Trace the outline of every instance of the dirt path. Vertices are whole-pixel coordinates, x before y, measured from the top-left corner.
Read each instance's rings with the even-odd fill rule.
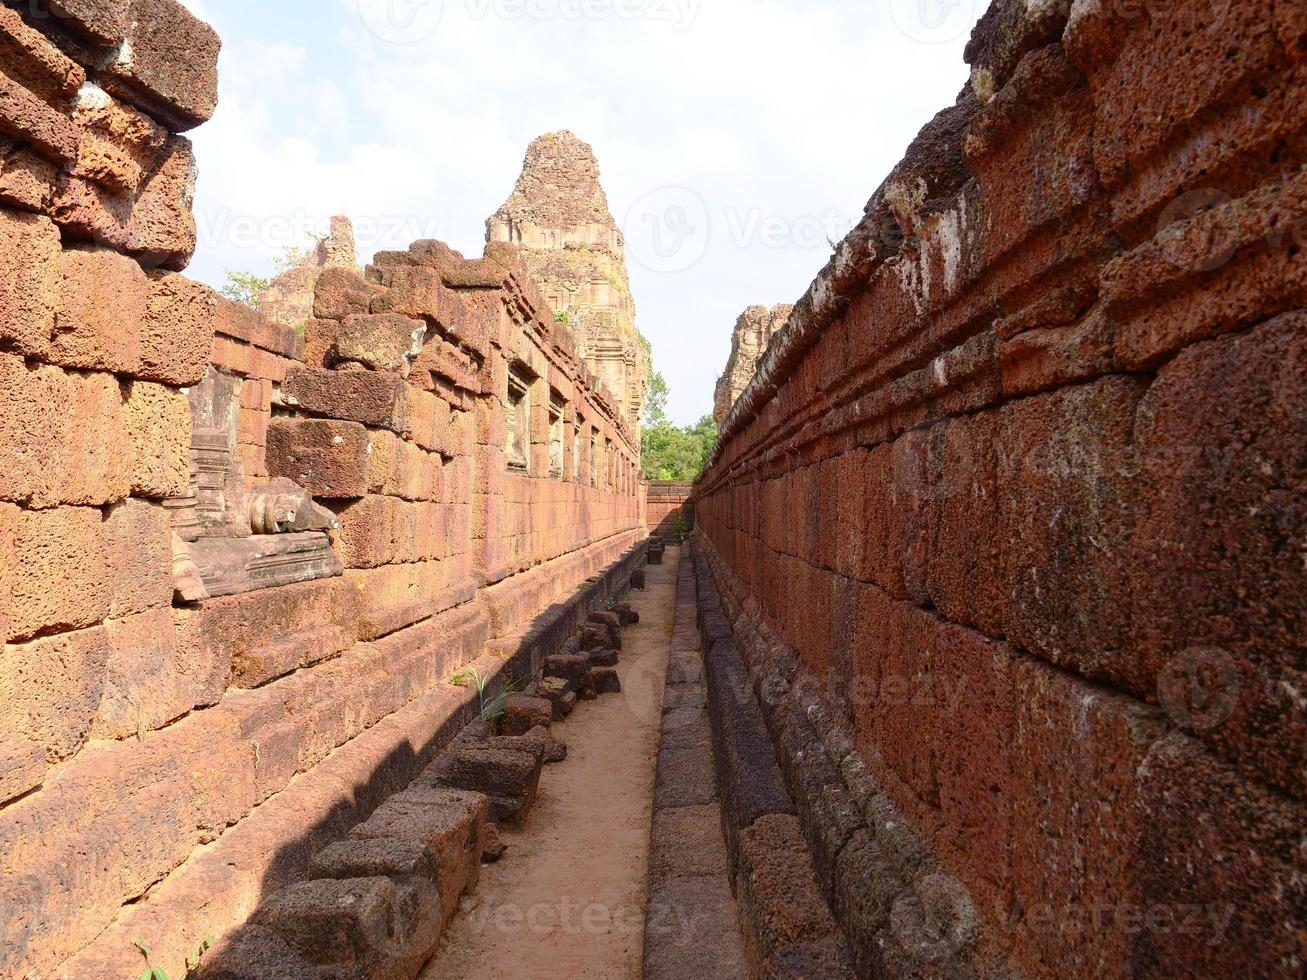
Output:
[[[545,769],[537,801],[523,832],[504,831],[510,849],[497,864],[483,866],[479,888],[449,929],[439,952],[422,974],[422,980],[522,980],[576,978],[640,978],[641,970],[652,802],[663,688],[672,628],[679,551],[668,548],[664,565],[648,567],[647,591],[631,593],[642,622],[624,631],[620,666],[623,694],[580,704],[569,719],[553,729],[570,747],[567,761]]]

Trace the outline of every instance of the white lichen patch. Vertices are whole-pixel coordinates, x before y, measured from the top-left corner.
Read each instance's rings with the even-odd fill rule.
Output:
[[[99,112],[107,109],[111,101],[110,96],[99,86],[93,82],[88,81],[82,85],[77,94],[75,109],[80,112]]]

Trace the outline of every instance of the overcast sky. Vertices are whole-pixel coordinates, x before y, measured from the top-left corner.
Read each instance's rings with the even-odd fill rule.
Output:
[[[546,131],[568,128],[595,147],[613,214],[628,236],[628,261],[641,327],[671,388],[670,415],[683,424],[711,411],[714,384],[727,359],[732,325],[745,306],[797,301],[922,124],[953,100],[968,77],[961,50],[985,3],[975,0],[282,0],[184,0],[223,37],[218,113],[194,134],[200,171],[196,210],[200,240],[190,275],[219,287],[228,268],[267,274],[283,246],[303,243],[335,213],[349,214],[356,223],[361,258],[426,237],[443,239],[470,257],[482,254],[484,223],[510,193],[529,140]]]

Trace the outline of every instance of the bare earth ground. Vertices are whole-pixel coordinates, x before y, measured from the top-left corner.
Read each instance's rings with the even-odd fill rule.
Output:
[[[567,721],[553,728],[568,744],[568,760],[545,768],[536,804],[523,831],[504,830],[508,851],[496,865],[483,865],[480,886],[450,927],[440,949],[422,975],[422,980],[490,980],[494,978],[640,978],[641,970],[653,790],[664,681],[673,620],[678,549],[668,547],[664,565],[648,567],[646,592],[633,592],[630,599],[642,622],[625,630],[619,671],[624,693],[580,703]]]

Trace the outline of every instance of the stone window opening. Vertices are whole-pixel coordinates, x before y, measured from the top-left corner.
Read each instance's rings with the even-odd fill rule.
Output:
[[[563,480],[565,469],[564,430],[564,420],[566,412],[566,405],[559,393],[551,392],[549,424],[550,479]]]
[[[590,466],[590,482],[593,489],[599,489],[599,476],[600,436],[596,429],[592,434],[591,443]]]
[[[578,413],[574,421],[573,444],[573,482],[581,484],[584,417]]]
[[[528,474],[530,470],[530,401],[531,379],[521,370],[513,367],[509,372],[506,401],[506,438],[505,447],[508,469],[513,472]]]

